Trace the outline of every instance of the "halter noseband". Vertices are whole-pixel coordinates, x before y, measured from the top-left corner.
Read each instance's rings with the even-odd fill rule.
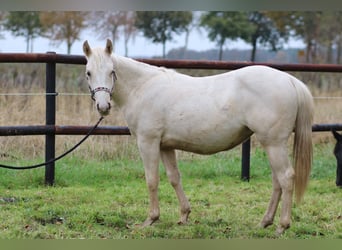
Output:
[[[113,93],[115,81],[117,80],[116,72],[113,69],[112,73],[113,87],[112,89],[110,89],[106,87],[97,87],[93,89],[92,90],[89,86],[89,89],[91,94],[91,98],[94,102],[95,100],[95,94],[100,91],[104,91],[108,93],[109,94],[111,99],[112,99]]]
[[[104,91],[108,93],[109,93],[110,97],[111,98],[112,98],[113,92],[114,91],[106,87],[98,87],[94,89],[90,89],[91,97],[92,100],[95,101],[95,93],[99,92],[100,91]]]

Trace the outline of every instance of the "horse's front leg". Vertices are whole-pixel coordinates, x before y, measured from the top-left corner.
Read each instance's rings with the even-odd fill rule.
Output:
[[[142,137],[138,137],[137,140],[138,146],[142,160],[144,165],[146,181],[149,193],[150,206],[149,210],[149,214],[147,218],[140,226],[148,226],[152,224],[159,219],[160,213],[158,197],[159,172],[160,148],[160,142],[157,140],[152,140],[148,138]]]
[[[191,211],[190,204],[184,192],[182,187],[180,173],[178,169],[177,164],[175,152],[175,150],[161,150],[161,158],[166,170],[167,175],[169,180],[175,191],[179,201],[180,205],[180,214],[181,212],[180,220],[177,224],[183,224],[187,223],[188,219],[188,217]]]

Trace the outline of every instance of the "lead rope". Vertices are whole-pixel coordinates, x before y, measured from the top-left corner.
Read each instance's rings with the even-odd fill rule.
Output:
[[[37,168],[48,165],[49,164],[57,161],[64,157],[73,151],[83,143],[93,132],[104,118],[105,117],[100,117],[100,118],[93,128],[87,133],[85,137],[74,146],[70,149],[64,153],[57,157],[46,162],[34,165],[28,166],[12,166],[0,164],[0,168],[10,169],[15,170],[24,170]]]

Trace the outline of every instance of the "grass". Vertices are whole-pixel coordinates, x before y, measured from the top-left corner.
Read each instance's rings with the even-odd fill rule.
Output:
[[[165,171],[161,167],[160,193],[161,219],[151,227],[142,229],[134,226],[144,220],[147,214],[148,202],[148,195],[144,179],[143,167],[138,157],[124,160],[105,160],[83,159],[73,155],[57,163],[56,172],[56,187],[47,187],[42,184],[44,173],[43,169],[20,172],[0,170],[0,238],[58,239],[73,238],[102,239],[158,239],[162,238],[173,239],[253,239],[257,238],[304,239],[342,239],[342,209],[340,205],[341,190],[334,186],[335,170],[335,160],[331,154],[332,144],[315,147],[315,155],[319,156],[319,161],[315,160],[310,185],[306,194],[304,203],[300,206],[294,205],[292,219],[294,225],[279,238],[275,233],[275,225],[265,229],[258,228],[258,224],[266,209],[271,190],[270,173],[263,150],[254,150],[252,157],[252,178],[250,182],[240,182],[240,162],[239,149],[210,156],[198,156],[186,153],[179,154],[184,189],[190,200],[192,207],[189,224],[181,226],[177,225],[178,215],[178,203],[175,195],[165,176]],[[275,224],[279,221],[278,214]]]

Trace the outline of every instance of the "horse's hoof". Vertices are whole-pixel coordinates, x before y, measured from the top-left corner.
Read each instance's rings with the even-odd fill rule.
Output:
[[[157,221],[158,221],[158,217],[157,219],[152,219],[148,217],[143,223],[140,224],[136,224],[140,227],[143,228],[149,226],[150,226]]]
[[[283,226],[278,226],[277,230],[276,228],[276,233],[278,236],[282,235],[285,231],[287,229],[291,226],[290,225],[286,226],[285,227]]]
[[[190,208],[189,210],[181,214],[181,218],[180,219],[177,223],[178,225],[182,225],[187,224],[189,216],[189,215],[191,212]]]
[[[266,228],[274,223],[272,222],[274,221],[264,221],[260,222],[259,226],[262,228]]]
[[[184,225],[188,224],[188,221],[187,220],[183,221],[185,220],[181,220],[176,223],[179,225]]]

